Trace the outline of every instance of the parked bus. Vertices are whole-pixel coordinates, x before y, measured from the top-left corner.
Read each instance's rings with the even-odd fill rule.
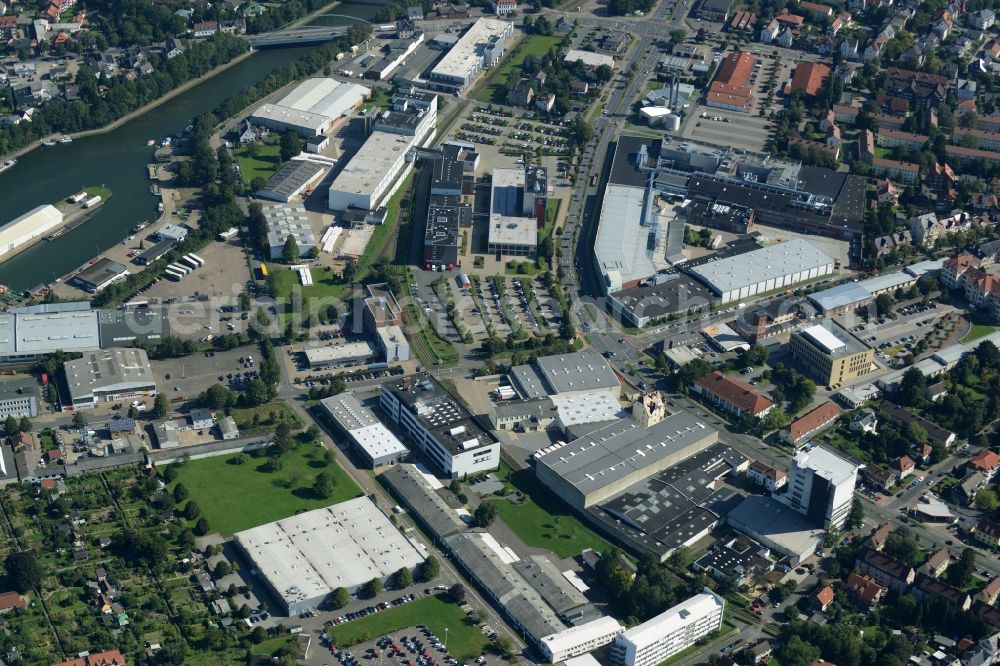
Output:
[[[179,281],[183,279],[184,275],[183,273],[172,268],[168,266],[164,271],[164,276],[170,278],[174,279],[175,281]]]
[[[197,263],[198,261],[199,267],[200,267],[204,266],[206,262],[199,256],[191,252],[188,256],[192,257]]]

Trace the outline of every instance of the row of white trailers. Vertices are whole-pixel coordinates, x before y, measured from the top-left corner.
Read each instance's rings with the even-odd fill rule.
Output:
[[[178,261],[167,266],[164,272],[165,276],[174,280],[179,281],[195,270],[205,265],[205,261],[197,255],[193,253],[186,254]]]

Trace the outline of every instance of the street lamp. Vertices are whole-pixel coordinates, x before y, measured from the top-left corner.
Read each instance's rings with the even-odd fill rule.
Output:
[[[449,631],[448,627],[445,627],[445,639],[444,644],[445,650],[447,650],[448,636],[448,631]]]

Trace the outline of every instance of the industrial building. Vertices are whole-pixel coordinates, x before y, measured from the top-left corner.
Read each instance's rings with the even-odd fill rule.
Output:
[[[358,455],[363,458],[369,467],[375,468],[401,461],[407,456],[408,450],[391,431],[386,428],[371,411],[352,393],[346,392],[322,400],[321,405],[324,411],[346,437]]]
[[[587,509],[588,518],[604,533],[633,552],[648,553],[665,562],[677,549],[691,546],[711,533],[743,497],[724,483],[724,479],[740,474],[749,468],[750,460],[722,443],[714,443],[669,466],[646,477]]]
[[[267,237],[269,249],[269,256],[271,260],[279,260],[283,258],[285,244],[289,236],[295,239],[301,256],[307,255],[316,245],[316,238],[311,226],[308,215],[304,207],[299,204],[276,204],[263,207],[263,212],[267,225],[268,230]]]
[[[756,295],[787,287],[833,273],[835,261],[806,241],[797,238],[792,240],[715,261],[706,262],[691,269],[691,274],[704,283],[723,303],[750,298]]]
[[[48,312],[0,313],[0,362],[18,362],[36,359],[60,349],[67,352],[86,352],[101,348],[97,311],[91,311],[87,302],[72,305],[72,310]],[[77,309],[81,306],[88,309]]]
[[[39,393],[37,381],[32,376],[13,376],[0,379],[0,419],[28,417],[34,417],[38,415],[38,401]]]
[[[702,638],[721,628],[725,606],[725,600],[706,587],[704,592],[688,599],[643,623],[628,629],[616,637],[612,650],[612,660],[616,666],[656,666],[693,645]]]
[[[84,354],[83,358],[65,362],[64,371],[72,409],[95,408],[99,402],[110,402],[139,396],[155,396],[157,392],[155,380],[146,352],[139,348],[111,348]]]
[[[277,103],[261,105],[251,116],[251,122],[277,132],[294,131],[304,138],[311,138],[328,132],[342,118],[361,105],[371,92],[368,88],[352,83],[345,83],[329,78],[311,78],[301,83]]]
[[[546,170],[542,167],[529,166],[521,169],[496,168],[492,175],[490,213],[488,237],[488,252],[502,256],[517,256],[535,258],[537,245],[537,230],[544,226],[548,187]]]
[[[73,276],[69,282],[90,293],[97,293],[111,285],[124,280],[128,277],[128,271],[125,266],[106,257],[102,257],[95,262]]]
[[[319,163],[302,159],[292,159],[284,165],[267,180],[265,187],[254,193],[256,197],[284,203],[287,203],[321,180],[326,170],[325,166]]]
[[[609,391],[617,398],[620,394],[621,384],[616,374],[603,357],[595,352],[589,350],[585,351],[537,357],[533,363],[525,364],[512,367],[510,373],[511,384],[522,398],[528,398],[550,396],[570,396],[578,394],[589,394],[593,391]]]
[[[736,418],[748,417],[762,418],[775,407],[775,403],[745,382],[729,377],[719,371],[714,371],[708,375],[696,381],[691,388],[694,393],[704,398],[717,408]]]
[[[466,167],[462,159],[464,148],[458,144],[448,143],[437,149],[436,154],[425,151],[422,155],[424,168],[431,171],[430,196],[428,204],[424,234],[424,269],[452,270],[458,263],[460,228],[472,226],[472,207],[462,199],[464,175]]]
[[[405,430],[412,441],[443,474],[452,478],[497,469],[499,464],[500,445],[489,431],[481,427],[464,406],[427,373],[421,373],[416,375],[392,379],[380,384],[380,404],[391,419]]]
[[[410,347],[401,327],[397,325],[393,325],[378,328],[373,341],[379,352],[387,363],[403,362],[410,359]]]
[[[838,388],[872,371],[874,360],[874,351],[845,329],[829,319],[820,323],[808,326],[792,332],[789,344],[789,350],[793,358],[801,364],[808,375],[820,385],[834,388]]]
[[[512,22],[484,17],[477,20],[433,68],[428,77],[432,85],[456,94],[460,93],[485,69],[495,64],[503,57],[508,42],[512,36],[514,26]]]
[[[29,243],[61,225],[64,219],[62,213],[54,206],[47,204],[35,208],[0,227],[0,260],[12,255],[18,247]]]
[[[436,491],[444,486],[437,484],[436,488],[414,464],[399,464],[391,467],[382,473],[379,478],[387,484],[397,498],[403,502],[436,540],[442,539],[465,530],[467,526],[461,515]]]
[[[654,322],[666,320],[670,315],[708,309],[714,300],[713,294],[703,285],[684,273],[672,272],[658,274],[640,282],[636,286],[609,293],[608,306],[613,315],[628,325],[640,328],[650,325]]]
[[[575,49],[569,49],[564,56],[564,62],[569,63],[582,62],[586,67],[593,68],[597,68],[605,65],[612,68],[615,68],[615,61],[613,57],[609,55],[596,53],[591,51],[587,51]]]
[[[374,334],[378,329],[389,326],[398,326],[402,324],[402,309],[394,295],[386,283],[374,283],[365,285],[366,296],[363,302],[362,316],[364,330],[369,334]]]
[[[353,593],[373,579],[387,580],[403,566],[412,569],[424,561],[425,555],[391,523],[369,497],[359,497],[350,500],[235,533],[233,541],[259,573],[259,577],[279,602],[281,610],[289,616],[297,616],[320,605],[337,588],[342,587]]]
[[[108,309],[97,310],[99,334],[101,347],[137,346],[145,344],[156,344],[170,335],[170,324],[167,307],[148,307],[146,308]]]
[[[786,504],[818,526],[828,529],[841,529],[845,523],[851,508],[858,472],[863,466],[841,454],[824,447],[815,447],[810,450],[801,450],[793,457],[787,492],[780,496]]]
[[[726,522],[735,529],[788,558],[790,566],[797,566],[813,555],[823,542],[825,534],[824,530],[811,522],[799,513],[773,498],[757,495],[750,495],[726,515]]]
[[[873,300],[872,294],[864,287],[857,282],[850,281],[822,291],[812,293],[808,297],[825,315],[830,316],[847,312],[869,305]]]
[[[598,648],[611,643],[624,629],[617,620],[609,616],[603,616],[580,625],[572,626],[558,633],[543,637],[540,642],[539,647],[546,663],[560,663],[572,658],[592,652]]]
[[[163,241],[169,240],[178,243],[183,242],[187,237],[188,233],[188,229],[183,226],[170,223],[165,223],[156,231],[155,235],[158,240]]]
[[[391,40],[384,47],[384,57],[367,70],[364,75],[366,79],[375,80],[386,80],[417,48],[424,41],[425,36],[422,31],[414,30],[411,37]]]
[[[663,405],[647,425],[630,418],[618,419],[568,443],[554,445],[535,453],[535,472],[540,482],[572,507],[581,510],[608,499],[637,482],[672,466],[717,442],[718,432],[684,410],[669,414]]]
[[[340,211],[350,208],[373,210],[389,196],[402,180],[402,172],[408,167],[407,154],[415,143],[414,137],[393,133],[373,132],[345,168],[335,177],[328,194],[329,209]]]
[[[177,240],[169,239],[159,241],[149,248],[134,258],[135,264],[147,266],[164,257],[177,243]]]
[[[342,344],[308,348],[303,353],[310,368],[316,370],[341,367],[360,364],[370,361],[374,355],[373,347],[367,342],[350,342]]]

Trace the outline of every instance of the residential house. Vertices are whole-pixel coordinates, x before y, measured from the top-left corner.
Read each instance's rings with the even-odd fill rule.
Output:
[[[919,180],[920,169],[918,165],[910,162],[908,162],[876,157],[872,160],[873,174],[877,176],[885,176],[897,180],[913,184]]]
[[[1000,547],[1000,523],[985,519],[981,519],[971,530],[973,537],[980,543],[992,549]]]
[[[880,492],[887,493],[896,485],[897,478],[891,471],[880,465],[873,463],[869,463],[862,471],[862,475],[867,485]]]
[[[844,588],[845,593],[850,601],[862,611],[872,611],[886,594],[886,588],[878,583],[870,576],[862,576],[852,572],[848,576]]]
[[[529,105],[534,97],[534,91],[530,80],[526,78],[521,78],[518,82],[507,94],[507,105],[523,107]]]
[[[892,590],[903,591],[913,584],[917,574],[912,567],[892,557],[870,548],[865,548],[857,556],[856,563],[862,575],[867,575],[874,579],[877,583]]]
[[[556,98],[555,94],[551,93],[539,95],[534,102],[537,110],[544,113],[548,113],[552,111]]]
[[[817,433],[835,423],[842,412],[834,403],[828,400],[794,421],[778,433],[779,439],[793,446],[797,446],[804,443]]]
[[[976,496],[981,489],[987,485],[986,475],[982,472],[974,472],[967,475],[959,484],[954,487],[954,492],[963,500],[965,504],[970,505],[974,502]]]
[[[898,205],[900,193],[900,190],[889,178],[879,179],[876,183],[876,195],[878,204],[882,206],[893,206]]]
[[[164,51],[165,55],[168,60],[172,59],[180,55],[184,52],[184,47],[180,41],[170,36],[165,42]]]
[[[747,654],[751,663],[755,665],[769,662],[773,654],[774,647],[770,640],[762,640],[748,650]]]
[[[766,489],[770,492],[775,492],[783,487],[787,484],[787,473],[758,460],[752,462],[747,470],[747,480]]]
[[[968,593],[942,581],[920,572],[916,577],[910,591],[919,600],[937,599],[956,610],[965,611],[971,609],[972,599]]]
[[[966,23],[971,27],[978,30],[988,30],[995,24],[996,18],[995,12],[991,9],[984,9],[977,12],[972,12],[966,15]]]
[[[812,594],[809,598],[809,603],[811,607],[820,612],[825,612],[830,604],[833,602],[835,594],[833,588],[828,585]]]
[[[920,443],[911,445],[911,456],[922,465],[928,465],[931,463],[933,455],[933,449],[928,443]]]
[[[218,32],[219,26],[218,22],[214,21],[202,21],[194,24],[191,29],[193,37],[198,38],[204,38],[213,36]]]
[[[773,19],[761,29],[759,38],[761,42],[769,44],[774,42],[777,38],[781,31],[781,24],[775,19]]]
[[[1000,576],[994,576],[987,581],[975,596],[975,600],[980,601],[988,605],[994,605],[1000,595]]]
[[[854,416],[849,423],[849,429],[854,432],[874,434],[877,430],[878,421],[876,413],[871,408],[865,408],[858,411]]]
[[[889,467],[898,481],[900,481],[914,472],[915,468],[915,462],[908,456],[904,455],[890,461]]]
[[[218,28],[219,32],[240,35],[246,33],[246,19],[238,18],[236,19],[232,19],[220,21]]]
[[[888,538],[894,530],[894,525],[887,522],[874,529],[869,536],[868,544],[870,548],[876,551],[881,552]]]
[[[85,652],[76,658],[66,661],[53,664],[51,666],[126,666],[126,660],[119,650],[106,650],[108,651],[93,652],[89,653]]]
[[[945,548],[940,548],[932,554],[922,566],[921,571],[936,578],[941,576],[946,570],[950,563],[950,552]]]
[[[928,385],[926,391],[926,397],[933,402],[938,402],[948,395],[947,385],[942,380]]]
[[[859,43],[857,39],[853,38],[846,38],[840,44],[840,52],[843,57],[849,60],[861,60],[861,55],[859,52]]]
[[[4,613],[16,609],[22,610],[28,608],[28,603],[25,597],[15,591],[0,592],[0,613]]]
[[[989,449],[984,448],[972,456],[968,461],[966,467],[969,472],[983,472],[986,476],[987,482],[991,481],[1000,467],[1000,454]]]
[[[956,438],[956,434],[935,424],[920,416],[913,414],[889,401],[884,401],[880,407],[883,417],[888,417],[904,425],[911,423],[921,427],[927,434],[930,442],[937,443],[950,448],[954,443]]]
[[[518,7],[516,0],[493,0],[493,11],[498,16],[508,16],[516,12]]]
[[[850,26],[853,22],[852,15],[848,12],[842,12],[835,18],[828,27],[827,31],[829,35],[834,36],[842,29]]]

